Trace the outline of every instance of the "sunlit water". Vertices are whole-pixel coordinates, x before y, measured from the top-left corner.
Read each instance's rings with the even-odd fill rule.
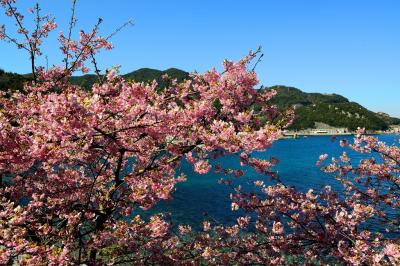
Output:
[[[352,141],[353,136],[339,136],[335,142],[332,137],[324,136],[302,137],[296,139],[284,139],[276,141],[271,148],[263,152],[258,152],[253,155],[260,158],[276,157],[281,161],[275,168],[283,182],[287,185],[293,186],[302,191],[306,191],[311,188],[318,191],[322,186],[329,185],[336,191],[341,190],[342,186],[332,175],[322,172],[316,165],[319,155],[326,153],[331,157],[339,157],[344,149],[353,161],[357,162],[363,158],[370,157],[372,154],[362,154],[354,152],[348,148],[342,149],[337,140],[344,139]],[[218,184],[218,180],[225,176],[221,174],[216,174],[212,171],[205,175],[200,175],[193,172],[192,168],[187,162],[183,162],[180,171],[184,172],[189,178],[186,182],[178,184],[171,200],[161,202],[150,211],[142,213],[145,217],[151,214],[162,212],[170,212],[172,221],[176,224],[188,224],[198,229],[207,214],[207,219],[212,219],[219,223],[228,225],[234,223],[240,212],[231,212],[230,194],[233,189],[225,185]],[[257,179],[264,180],[266,184],[271,183],[268,177],[261,175],[250,169],[245,168],[245,176],[234,180],[235,185],[241,184],[247,189],[254,190],[253,181]],[[230,168],[240,168],[237,154],[220,158],[215,162]],[[399,145],[399,135],[380,135],[379,139],[389,144]]]

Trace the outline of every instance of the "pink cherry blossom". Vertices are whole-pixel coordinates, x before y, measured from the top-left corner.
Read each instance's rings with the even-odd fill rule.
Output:
[[[205,174],[209,172],[211,168],[211,165],[207,162],[209,161],[204,160],[200,160],[194,164],[194,171],[200,174]]]
[[[128,263],[138,265],[286,265],[289,259],[300,259],[303,264],[382,265],[396,265],[400,264],[399,223],[399,182],[400,148],[395,145],[387,145],[360,129],[352,142],[343,141],[339,144],[364,155],[358,164],[353,162],[348,152],[327,162],[327,154],[321,155],[317,163],[328,175],[322,178],[334,178],[340,182],[341,188],[327,186],[303,192],[285,184],[285,180],[274,172],[274,166],[279,162],[276,158],[264,159],[255,157],[253,152],[266,150],[282,135],[282,129],[294,120],[294,109],[279,114],[279,109],[267,104],[277,91],[255,89],[258,82],[256,73],[248,66],[260,51],[252,52],[238,62],[225,61],[221,73],[214,68],[204,74],[194,73],[185,81],[168,80],[168,86],[160,91],[156,81],[145,83],[124,80],[113,68],[87,91],[72,84],[69,79],[75,71],[89,71],[87,64],[100,50],[113,48],[109,40],[98,35],[98,24],[90,31],[80,31],[79,41],[59,33],[60,49],[65,58],[61,66],[33,68],[34,80],[26,83],[22,92],[0,92],[0,264],[41,265],[108,265]],[[260,174],[249,192],[229,177],[247,178],[247,171],[215,165],[216,172],[226,175],[219,182],[232,188],[231,209],[243,215],[232,225],[222,225],[208,217],[202,224],[203,230],[197,231],[186,225],[175,225],[168,213],[157,214],[145,219],[136,213],[146,211],[161,201],[171,199],[177,183],[187,180],[178,171],[184,158],[200,174],[210,173],[214,159],[234,153],[242,166],[251,167]],[[15,0],[0,0],[6,15],[17,20],[17,34],[23,37],[16,47],[28,51],[32,60],[40,55],[42,42],[57,25],[51,16],[39,16],[41,23],[33,31],[24,27],[24,16],[18,12]],[[387,235],[365,225],[378,223]],[[9,41],[8,31],[1,27],[0,37]],[[260,116],[268,122],[261,122]]]

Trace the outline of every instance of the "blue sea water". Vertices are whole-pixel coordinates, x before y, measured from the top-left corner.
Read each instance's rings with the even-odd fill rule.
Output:
[[[339,146],[339,139],[346,139],[351,142],[353,136],[338,136],[335,142],[330,136],[312,136],[293,139],[284,139],[276,141],[272,147],[262,152],[253,153],[254,157],[266,159],[272,157],[277,157],[280,161],[275,168],[280,178],[286,185],[293,186],[302,191],[306,191],[311,188],[318,191],[322,186],[330,185],[333,190],[339,190],[343,187],[332,175],[322,172],[316,165],[319,155],[327,153],[331,157],[339,157],[344,150],[354,162],[358,162],[361,158],[371,157],[371,154],[361,154]],[[180,170],[188,176],[188,181],[178,184],[171,200],[161,202],[149,211],[143,212],[145,217],[151,214],[162,212],[170,212],[172,221],[176,224],[188,224],[195,228],[199,228],[204,218],[228,225],[234,223],[240,212],[232,212],[231,207],[230,194],[233,188],[218,183],[219,178],[224,178],[224,174],[216,174],[212,171],[204,176],[194,173],[191,165],[183,161]],[[268,177],[259,174],[248,168],[244,168],[245,176],[233,180],[235,185],[240,184],[250,190],[255,188],[251,185],[254,180],[265,180],[266,184],[271,183]],[[217,159],[214,163],[220,163],[223,167],[240,168],[239,160],[237,155],[230,155]],[[399,135],[381,135],[377,137],[390,145],[399,145]]]

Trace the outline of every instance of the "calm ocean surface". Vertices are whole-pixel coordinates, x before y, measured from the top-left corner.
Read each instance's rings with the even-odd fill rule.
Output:
[[[207,212],[208,218],[224,224],[233,224],[241,212],[231,212],[231,202],[229,196],[232,190],[229,186],[218,184],[218,180],[225,176],[221,174],[216,174],[211,170],[209,174],[201,175],[194,173],[191,166],[184,161],[180,170],[188,176],[187,182],[178,184],[171,200],[161,202],[150,211],[142,213],[146,217],[149,213],[171,212],[172,221],[181,224],[188,224],[198,229],[204,219]],[[331,185],[333,190],[341,189],[342,185],[330,175],[321,171],[315,164],[320,154],[328,153],[329,157],[337,157],[344,151],[339,145],[339,139],[346,139],[352,141],[353,136],[338,136],[336,141],[327,136],[314,136],[310,137],[301,137],[297,139],[284,139],[276,141],[271,149],[253,154],[257,158],[265,158],[276,157],[281,161],[275,168],[283,182],[287,185],[293,186],[302,191],[306,191],[311,188],[317,190],[326,185]],[[257,179],[263,180],[267,184],[271,184],[269,178],[258,174],[250,168],[244,168],[245,176],[238,178],[234,178],[234,184],[240,184],[250,190],[254,189],[251,182]],[[238,155],[219,158],[216,162],[224,167],[239,168]],[[379,139],[391,145],[399,145],[399,135],[379,135]],[[353,152],[349,149],[345,147],[345,150],[355,163],[363,158],[372,156],[370,154],[361,154]]]

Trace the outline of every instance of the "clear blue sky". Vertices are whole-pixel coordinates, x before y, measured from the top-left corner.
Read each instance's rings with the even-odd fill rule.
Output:
[[[239,59],[249,51],[261,45],[265,55],[262,63],[258,65],[257,70],[262,84],[269,86],[277,84],[294,86],[308,92],[338,93],[375,111],[383,111],[400,118],[400,1],[396,0],[336,0],[326,1],[274,0],[244,1],[222,0],[175,1],[125,0],[105,1],[79,0],[77,6],[78,28],[89,29],[101,16],[104,20],[102,29],[105,35],[130,18],[134,20],[135,26],[127,28],[113,39],[115,50],[100,55],[99,59],[101,68],[122,64],[121,72],[125,73],[143,67],[162,69],[174,67],[189,71],[204,71],[214,66],[219,67],[223,59]],[[29,63],[25,54],[16,52],[15,48],[5,43],[0,43],[0,67],[6,70],[22,73],[29,72]],[[66,30],[69,17],[71,1],[65,0],[45,0],[40,2],[45,11],[55,15],[59,24],[59,30]],[[59,55],[56,42],[52,41],[45,47],[51,63],[59,62]],[[8,24],[8,19],[1,15],[0,22]],[[28,0],[19,5],[26,10]],[[58,33],[54,33],[51,39],[55,39]]]

